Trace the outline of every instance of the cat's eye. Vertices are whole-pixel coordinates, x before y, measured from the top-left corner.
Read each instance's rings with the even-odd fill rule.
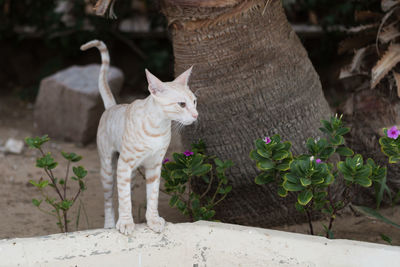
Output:
[[[196,105],[197,100],[194,100],[194,105]]]
[[[178,102],[178,104],[181,108],[185,108],[186,107],[186,103],[184,102]]]

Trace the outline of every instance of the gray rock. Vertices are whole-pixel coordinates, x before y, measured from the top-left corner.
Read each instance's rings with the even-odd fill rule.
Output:
[[[24,142],[22,140],[18,140],[13,138],[9,138],[6,142],[6,143],[3,149],[0,149],[0,151],[3,150],[3,152],[7,152],[15,154],[21,154],[23,150],[24,146]]]
[[[34,115],[35,121],[41,134],[48,134],[50,138],[55,138],[85,144],[93,140],[96,135],[97,128],[100,117],[104,110],[104,106],[98,88],[98,80],[100,68],[98,64],[83,66],[73,66],[47,77],[41,81],[39,93],[35,105]],[[115,67],[111,67],[108,76],[108,81],[114,96],[118,95],[123,83],[124,77],[122,72]]]

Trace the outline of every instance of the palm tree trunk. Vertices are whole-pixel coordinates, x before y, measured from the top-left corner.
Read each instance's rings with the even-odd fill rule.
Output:
[[[162,9],[168,20],[172,35],[175,60],[175,73],[178,74],[194,64],[190,85],[192,90],[197,92],[198,99],[199,121],[197,125],[187,127],[183,134],[185,147],[189,147],[191,142],[201,138],[206,142],[208,153],[216,155],[222,159],[232,159],[235,164],[228,176],[233,186],[232,191],[216,210],[218,219],[228,222],[258,226],[267,226],[304,221],[304,215],[297,213],[294,207],[295,200],[293,196],[285,198],[278,197],[274,186],[259,186],[254,183],[254,178],[258,172],[253,161],[249,157],[249,153],[254,146],[255,139],[279,133],[284,139],[292,141],[294,154],[305,152],[304,144],[307,137],[318,137],[320,119],[329,117],[331,112],[323,94],[318,76],[308,58],[307,53],[287,20],[280,0],[240,0],[205,0],[201,1],[183,0],[164,0]]]

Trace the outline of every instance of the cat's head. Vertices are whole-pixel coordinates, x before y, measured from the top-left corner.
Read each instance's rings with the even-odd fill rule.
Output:
[[[198,113],[196,108],[197,104],[197,97],[190,91],[188,84],[189,78],[193,67],[191,67],[180,75],[173,81],[169,82],[163,82],[161,81],[146,69],[146,74],[149,85],[148,88],[153,98],[161,108],[168,119],[174,120],[186,125],[192,124],[198,118]]]

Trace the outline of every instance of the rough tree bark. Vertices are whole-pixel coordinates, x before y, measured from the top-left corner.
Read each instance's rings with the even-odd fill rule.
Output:
[[[255,139],[279,133],[284,139],[292,141],[293,145],[292,151],[296,154],[304,151],[304,143],[307,138],[319,136],[320,119],[330,117],[330,109],[324,97],[318,76],[311,63],[305,50],[287,20],[280,0],[205,0],[201,1],[187,0],[163,0],[162,9],[168,20],[172,35],[175,60],[175,73],[178,74],[194,64],[190,85],[192,90],[197,92],[198,98],[199,121],[197,125],[185,128],[183,135],[186,148],[199,137],[206,141],[209,154],[214,154],[223,159],[233,159],[235,166],[228,175],[234,189],[217,208],[217,218],[227,222],[265,227],[284,223],[298,223],[305,218],[294,209],[295,197],[282,198],[278,196],[273,186],[259,186],[254,183],[254,178],[258,172],[253,161],[249,157],[249,152],[254,146]]]

